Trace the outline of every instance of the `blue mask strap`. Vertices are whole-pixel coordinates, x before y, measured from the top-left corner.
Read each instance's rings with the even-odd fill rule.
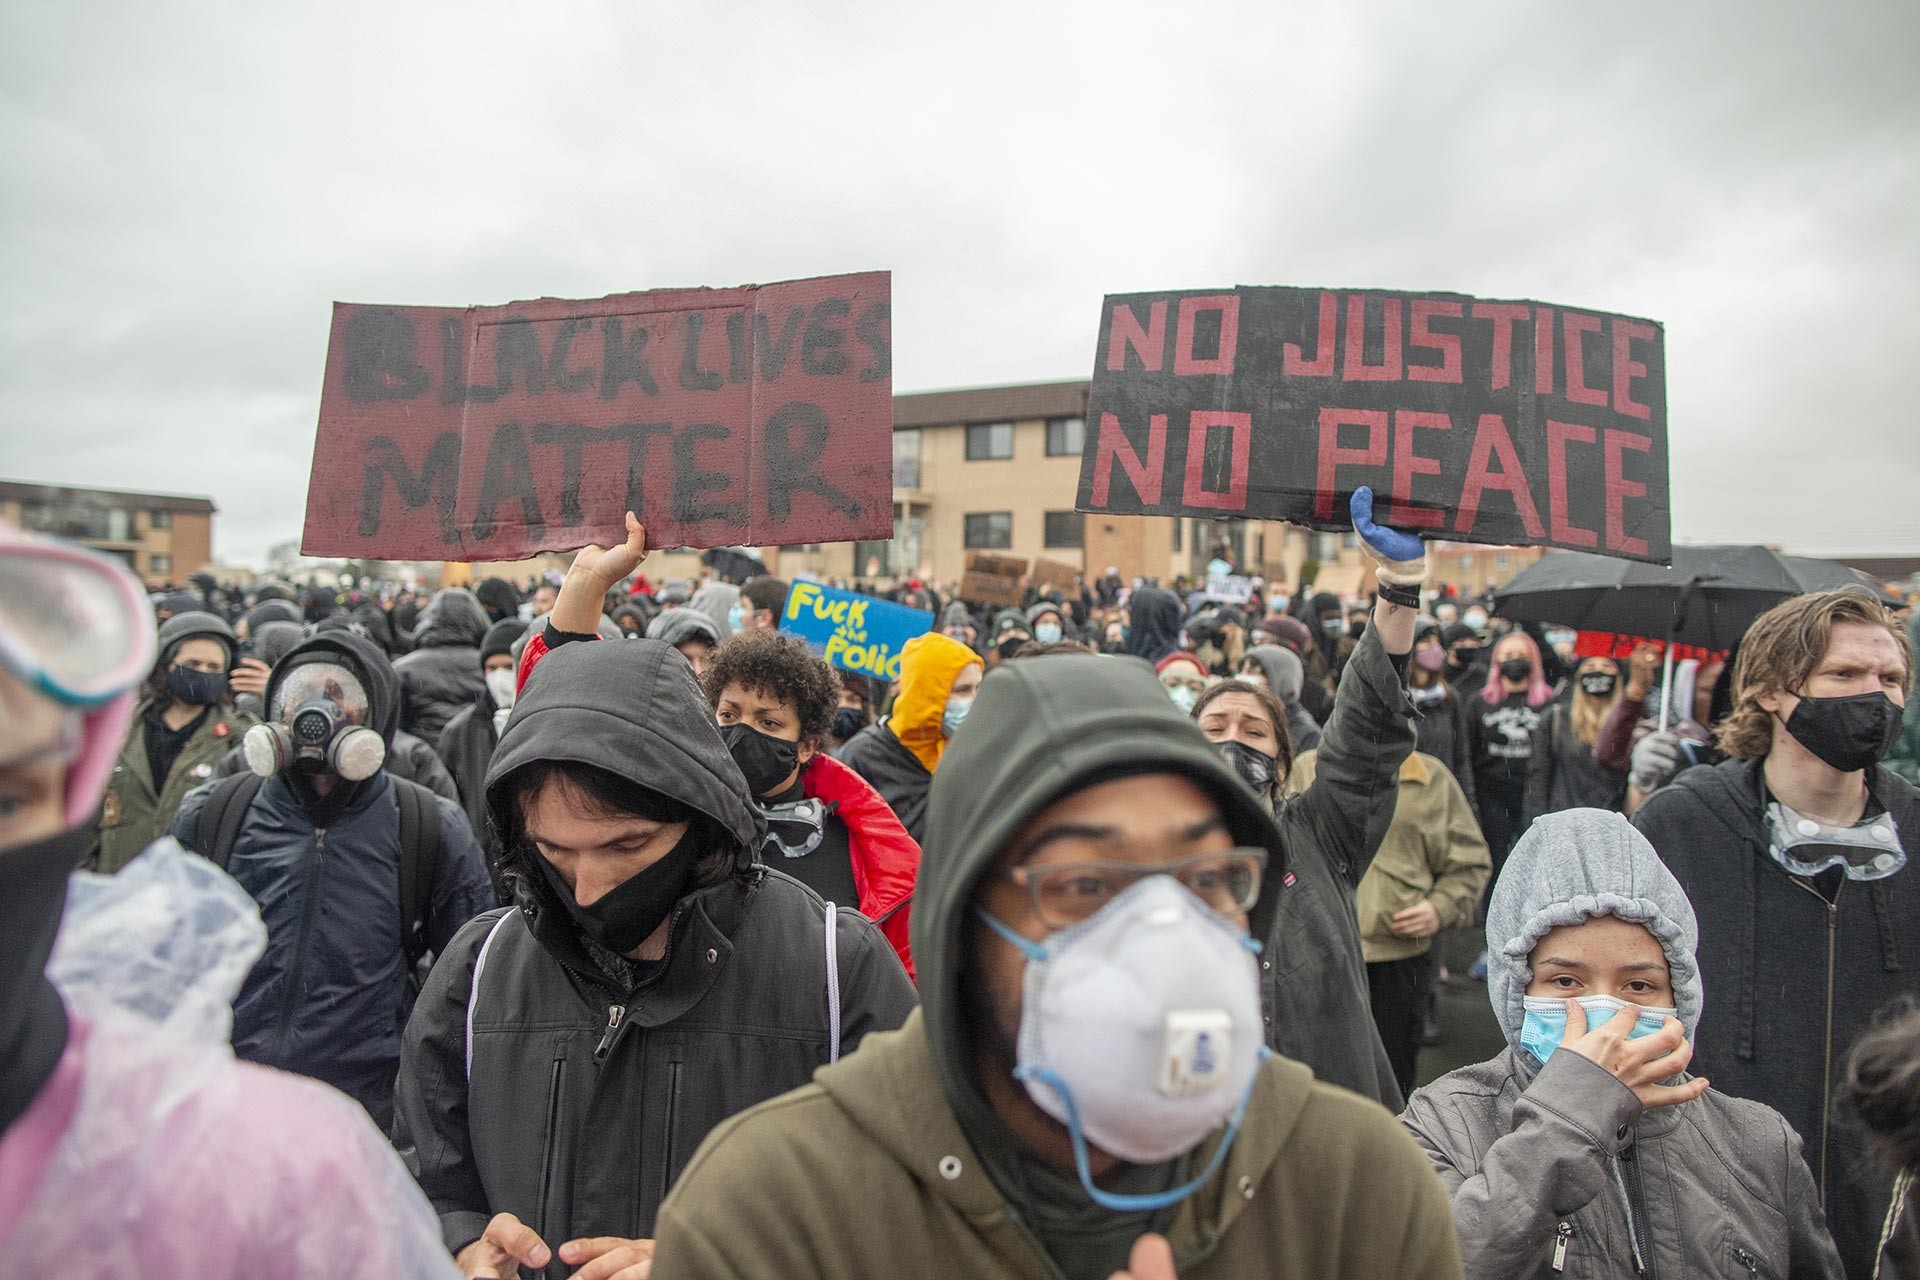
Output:
[[[1015,1078],[1021,1080],[1036,1079],[1050,1088],[1062,1099],[1068,1114],[1068,1127],[1075,1158],[1077,1174],[1084,1190],[1096,1204],[1113,1212],[1155,1211],[1175,1205],[1189,1197],[1214,1176],[1223,1163],[1237,1136],[1259,1077],[1257,1070],[1231,1115],[1224,1136],[1204,1169],[1185,1184],[1159,1193],[1129,1195],[1106,1192],[1095,1186],[1090,1171],[1088,1148],[1071,1094],[1060,1077],[1049,1069],[1022,1067],[1015,1069]],[[1263,1044],[1258,1052],[1261,1062],[1271,1056],[1268,1048]]]
[[[1030,960],[1036,962],[1043,962],[1049,957],[1044,946],[1024,937],[996,918],[978,904],[973,904],[973,910],[978,917]]]

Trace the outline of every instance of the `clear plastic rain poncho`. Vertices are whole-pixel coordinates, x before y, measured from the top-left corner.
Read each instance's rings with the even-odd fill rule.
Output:
[[[433,1212],[392,1148],[357,1103],[316,1082],[235,1060],[227,1044],[233,997],[264,946],[265,932],[252,899],[214,865],[163,839],[111,878],[76,872],[49,974],[70,1006],[82,1060],[77,1099],[38,1186],[0,1247],[6,1275],[197,1280],[458,1277]]]

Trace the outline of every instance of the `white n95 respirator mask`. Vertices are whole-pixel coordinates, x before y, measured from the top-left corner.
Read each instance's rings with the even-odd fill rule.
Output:
[[[1120,1212],[1165,1207],[1188,1197],[1218,1168],[1237,1133],[1265,1047],[1254,940],[1240,926],[1210,909],[1170,875],[1149,875],[1121,893],[1093,916],[1035,943],[976,907],[984,921],[1027,957],[1015,1074],[1039,1109],[1068,1128],[1083,1188],[1095,1202]],[[1223,1124],[1229,1130],[1206,1169],[1186,1185],[1147,1197],[1114,1195],[1092,1185],[1086,1143],[1131,1162],[1153,1164],[1192,1151]]]

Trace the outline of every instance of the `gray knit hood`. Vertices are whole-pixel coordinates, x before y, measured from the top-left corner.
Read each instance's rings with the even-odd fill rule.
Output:
[[[1543,816],[1526,831],[1510,854],[1496,884],[1487,910],[1488,990],[1493,1011],[1510,1045],[1518,1052],[1525,991],[1531,979],[1530,956],[1540,938],[1551,929],[1603,914],[1644,925],[1660,943],[1667,959],[1679,1020],[1692,1040],[1702,1008],[1702,986],[1695,957],[1698,935],[1694,911],[1683,889],[1643,836],[1619,813],[1591,808],[1575,808]]]
[[[1247,650],[1246,658],[1255,661],[1266,675],[1269,688],[1284,705],[1291,706],[1299,702],[1304,682],[1304,668],[1298,656],[1291,651],[1278,645],[1260,645]]]

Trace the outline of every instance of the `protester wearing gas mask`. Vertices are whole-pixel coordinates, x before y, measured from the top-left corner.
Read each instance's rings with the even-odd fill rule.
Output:
[[[545,629],[525,649],[520,693],[489,769],[486,792],[494,823],[502,830],[517,905],[485,914],[460,934],[430,975],[409,1023],[398,1085],[399,1144],[417,1151],[417,1172],[465,1276],[610,1274],[646,1262],[659,1202],[708,1131],[735,1112],[797,1085],[873,1031],[898,1027],[914,1004],[913,987],[884,936],[854,909],[836,910],[758,857],[766,825],[686,659],[664,641],[594,641],[592,629],[605,588],[630,574],[645,556],[645,532],[631,515],[626,545],[580,551]]]
[[[186,795],[212,777],[216,767],[255,721],[233,709],[228,679],[238,647],[232,630],[223,619],[206,612],[182,612],[171,617],[159,628],[159,654],[108,783],[95,841],[85,861],[89,870],[114,873],[168,830]]]
[[[1861,1132],[1832,1122],[1831,1099],[1849,1047],[1888,1002],[1920,995],[1920,952],[1912,922],[1920,919],[1920,875],[1907,863],[1920,831],[1920,791],[1878,763],[1892,742],[1913,686],[1913,656],[1904,631],[1869,592],[1847,589],[1794,597],[1763,614],[1743,637],[1735,669],[1732,711],[1715,728],[1726,762],[1688,770],[1650,798],[1633,819],[1689,894],[1699,918],[1701,971],[1707,995],[1698,1063],[1720,1088],[1777,1108],[1804,1138],[1836,1242],[1851,1274],[1866,1276],[1890,1197],[1890,1175],[1874,1161]]]
[[[930,633],[910,640],[902,649],[900,688],[889,715],[864,729],[842,748],[839,759],[875,787],[917,843],[921,843],[925,828],[929,788],[948,743],[968,715],[985,670],[980,657],[964,645],[944,635]]]
[[[1710,1079],[1688,1073],[1711,979],[1696,963],[1697,922],[1687,896],[1645,839],[1619,814],[1577,807],[1536,821],[1510,854],[1493,893],[1486,920],[1490,1002],[1510,1047],[1496,1059],[1455,1071],[1415,1093],[1403,1118],[1448,1189],[1467,1272],[1487,1280],[1552,1275],[1685,1278],[1740,1275],[1837,1280],[1843,1275],[1798,1134],[1771,1107],[1709,1087]]]
[[[496,869],[502,850],[488,820],[484,784],[486,770],[515,699],[517,681],[512,646],[526,632],[526,625],[515,618],[505,618],[490,625],[480,645],[480,663],[487,690],[450,719],[438,742],[438,753],[455,781],[461,803],[485,853],[498,897],[505,889]]]
[[[0,523],[0,936],[0,1257],[9,1276],[140,1277],[144,1280],[238,1280],[263,1275],[309,1280],[345,1274],[438,1280],[449,1275],[431,1210],[392,1149],[357,1104],[318,1083],[235,1061],[225,1035],[234,988],[259,951],[262,929],[250,901],[221,873],[163,841],[111,877],[75,873],[93,836],[92,821],[156,649],[152,615],[138,583],[118,561],[54,539],[28,538]]]
[[[268,720],[250,729],[243,743],[251,772],[201,787],[183,802],[170,833],[185,846],[223,866],[257,903],[267,928],[267,950],[248,975],[235,1006],[233,1044],[240,1057],[321,1079],[357,1099],[384,1129],[391,1124],[393,1082],[414,963],[443,949],[460,926],[493,902],[480,850],[459,805],[384,771],[400,708],[400,682],[376,645],[350,630],[319,633],[291,650],[275,668],[267,690]]]
[[[1068,654],[1008,664],[985,679],[969,728],[954,741],[933,784],[930,838],[913,925],[923,1005],[900,1032],[873,1037],[856,1057],[816,1074],[813,1084],[741,1116],[709,1137],[662,1208],[655,1265],[678,1280],[744,1276],[898,1277],[999,1275],[1103,1280],[1130,1264],[1138,1276],[1459,1276],[1442,1191],[1384,1110],[1265,1050],[1260,946],[1248,926],[1269,885],[1291,879],[1289,852],[1264,803],[1241,782],[1139,664]]]
[[[804,642],[774,630],[737,634],[721,647],[702,682],[729,752],[740,769],[768,825],[760,860],[809,886],[825,901],[856,908],[879,925],[912,975],[909,940],[910,905],[921,852],[884,799],[861,776],[822,749],[841,686],[833,669],[811,654]]]

